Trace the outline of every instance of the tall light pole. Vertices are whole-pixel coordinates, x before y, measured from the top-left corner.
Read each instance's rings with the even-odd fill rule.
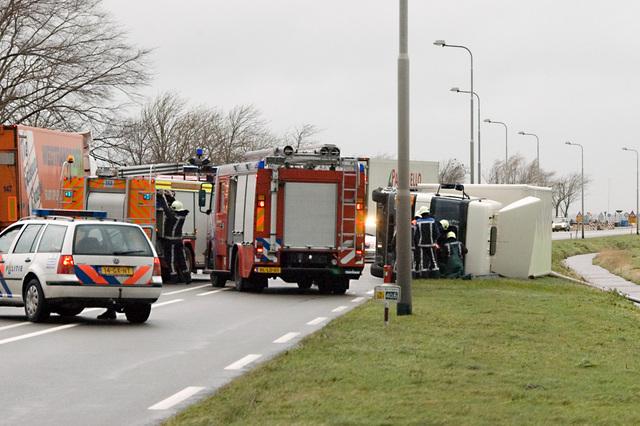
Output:
[[[475,92],[473,92],[462,90],[456,87],[452,87],[449,91],[460,93],[472,93],[476,98],[478,104],[477,109],[477,144],[478,154],[477,159],[478,157],[477,166],[478,164],[477,171],[477,183],[480,184],[481,182],[481,132],[480,117],[481,119],[480,110],[481,110],[480,105],[480,100],[479,95]]]
[[[505,179],[505,183],[509,183],[507,174],[508,168],[508,128],[506,124],[506,123],[498,121],[494,121],[490,119],[485,119],[484,122],[494,124],[500,124],[504,126],[505,130]]]
[[[640,180],[639,174],[640,164],[638,150],[626,147],[623,147],[622,150],[627,151],[635,152],[636,156],[636,201],[636,235],[640,235],[639,227],[640,218],[638,210],[639,208]]]
[[[583,146],[580,144],[567,141],[565,144],[570,145],[576,146],[580,147],[581,151],[581,207],[582,211],[581,228],[581,238],[584,239],[584,223],[586,215],[584,208],[584,153]]]
[[[398,165],[397,218],[396,222],[397,230],[396,247],[397,259],[397,281],[401,289],[400,299],[397,304],[397,315],[410,315],[412,311],[411,276],[411,257],[410,253],[411,247],[409,176],[410,138],[409,114],[410,110],[408,38],[408,0],[399,0],[399,54],[397,63],[398,68]]]
[[[536,134],[524,132],[525,131],[521,131],[517,133],[520,135],[524,135],[533,136],[536,138],[537,147],[536,145],[537,151],[537,155],[536,159],[537,163],[537,167],[538,177],[540,177],[540,170],[539,151],[539,138]]]
[[[473,57],[472,53],[468,47],[461,45],[452,45],[448,44],[443,40],[436,40],[433,44],[437,46],[445,47],[460,48],[465,50],[469,53],[470,57],[470,126],[470,183],[474,184],[474,141],[473,130],[474,118],[473,95]]]

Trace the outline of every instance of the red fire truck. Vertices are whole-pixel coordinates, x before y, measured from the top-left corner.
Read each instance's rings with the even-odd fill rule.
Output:
[[[287,147],[254,152],[247,155],[245,163],[218,166],[209,200],[212,224],[209,234],[208,264],[212,269],[211,278],[213,286],[224,286],[227,280],[232,279],[238,291],[252,290],[259,291],[267,287],[268,279],[278,277],[287,282],[296,282],[300,288],[306,289],[315,284],[324,293],[342,294],[349,288],[349,280],[360,278],[364,265],[364,223],[366,215],[366,160],[341,157],[339,148],[334,145],[324,145],[303,152]],[[206,193],[201,192],[200,205],[207,204]]]

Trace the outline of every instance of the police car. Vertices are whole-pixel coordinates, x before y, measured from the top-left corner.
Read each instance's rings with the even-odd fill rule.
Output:
[[[106,212],[67,210],[34,210],[35,216],[23,219],[6,228],[0,235],[0,305],[23,306],[28,319],[34,322],[45,321],[52,312],[64,316],[76,316],[86,307],[112,308],[124,312],[128,321],[135,323],[143,323],[149,318],[152,303],[160,296],[162,284],[159,259],[148,237],[140,226],[106,219]]]

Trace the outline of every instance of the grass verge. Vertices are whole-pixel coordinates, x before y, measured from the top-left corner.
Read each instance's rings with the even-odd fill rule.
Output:
[[[215,424],[447,424],[640,423],[640,381],[640,360],[637,356],[640,346],[640,312],[622,297],[552,278],[532,280],[495,280],[455,281],[451,280],[415,281],[413,288],[414,315],[398,318],[393,316],[389,328],[382,325],[382,306],[372,301],[338,319],[291,350],[222,388],[219,392],[168,421],[168,425]],[[579,253],[583,248],[574,249],[563,243],[560,248],[566,253]],[[595,240],[593,247],[604,243]]]

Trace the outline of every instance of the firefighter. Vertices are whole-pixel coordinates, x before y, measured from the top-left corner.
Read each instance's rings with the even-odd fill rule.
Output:
[[[464,264],[463,260],[467,250],[461,242],[457,240],[455,232],[448,232],[446,241],[445,242],[441,249],[444,261],[444,269],[441,274],[446,278],[459,278],[464,276]]]
[[[437,257],[436,252],[438,239],[442,233],[441,224],[434,219],[431,215],[428,207],[422,206],[416,214],[421,216],[416,223],[416,232],[414,236],[414,245],[418,254],[419,252],[419,259],[416,259],[416,270],[419,277],[426,278],[439,278],[440,274],[437,262]]]
[[[166,263],[169,269],[168,282],[178,282],[191,283],[191,278],[190,273],[185,260],[184,246],[182,238],[182,230],[185,219],[190,212],[184,208],[182,203],[174,198],[170,193],[163,191],[158,199],[164,212],[163,235],[159,238]]]

